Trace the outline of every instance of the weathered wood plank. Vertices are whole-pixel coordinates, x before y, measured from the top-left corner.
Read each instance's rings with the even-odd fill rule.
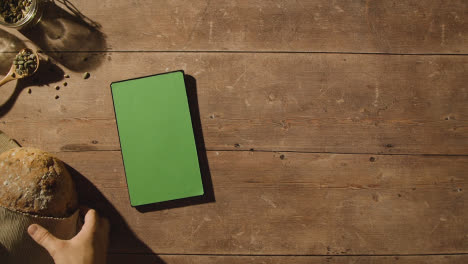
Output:
[[[316,0],[304,1],[240,1],[192,1],[188,5],[186,1],[154,1],[148,0],[132,1],[122,0],[90,2],[83,0],[75,0],[74,4],[81,13],[100,24],[102,33],[93,32],[91,28],[64,13],[62,9],[49,11],[53,18],[45,20],[38,34],[24,33],[46,50],[97,51],[113,50],[120,51],[184,50],[277,51],[352,52],[432,53],[468,53],[468,25],[466,20],[468,9],[466,1],[460,0],[452,1],[448,4],[442,0],[410,1],[341,1]]]
[[[15,139],[20,145],[25,146],[35,147],[49,151],[82,151],[105,150],[120,150],[120,146],[116,124],[114,119],[110,120],[70,119],[33,120],[26,119],[17,121],[0,121],[0,130],[7,132],[9,136]]]
[[[468,260],[468,256],[464,255],[420,256],[358,256],[354,257],[336,256],[251,256],[212,256],[182,255],[165,255],[159,256],[137,255],[128,255],[122,254],[114,255],[110,254],[108,259],[108,263],[117,264],[131,263],[154,264],[215,264],[219,263],[228,264],[242,264],[249,263],[254,264],[258,263],[279,264],[287,263],[302,264],[321,264],[325,263],[332,264],[345,264],[349,263],[370,264],[428,264],[465,264]]]
[[[172,70],[182,69],[196,78],[199,108],[207,149],[253,149],[267,150],[353,153],[468,154],[468,91],[465,86],[468,81],[468,56],[412,56],[289,54],[226,54],[142,53],[76,54],[63,54],[64,59],[76,56],[89,58],[89,64],[101,59],[106,60],[106,66],[96,69],[89,80],[83,80],[80,73],[71,73],[67,88],[62,86],[63,80],[40,86],[32,86],[28,95],[28,83],[19,84],[18,93],[8,100],[14,89],[14,84],[6,85],[0,95],[0,102],[9,102],[0,107],[0,129],[14,136],[27,145],[34,145],[54,151],[92,149],[114,150],[118,148],[112,101],[109,85],[113,81]],[[51,75],[58,74],[63,78],[63,73],[56,70]],[[54,85],[60,85],[61,89],[56,91]],[[101,144],[90,144],[95,139]]]
[[[114,226],[113,244],[110,251],[125,253],[150,252],[165,254],[291,254],[298,255],[317,254],[321,255],[332,254],[401,254],[468,253],[466,191],[468,187],[467,176],[468,166],[467,157],[391,156],[347,155],[243,152],[209,152],[208,156],[216,202],[142,213],[130,207],[120,152],[101,151],[97,152],[61,152],[57,155],[90,180],[115,207],[142,243],[134,242],[120,225]],[[87,189],[80,193],[92,193],[91,205],[108,213],[113,209]],[[111,220],[116,221],[120,218],[114,212]],[[185,206],[191,203],[178,203]]]

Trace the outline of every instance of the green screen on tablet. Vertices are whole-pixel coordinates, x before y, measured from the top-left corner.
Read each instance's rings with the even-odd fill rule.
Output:
[[[131,205],[135,206],[177,199],[202,195],[203,189],[194,136],[184,81],[184,75],[182,71],[169,73],[111,83],[111,88],[122,153]]]

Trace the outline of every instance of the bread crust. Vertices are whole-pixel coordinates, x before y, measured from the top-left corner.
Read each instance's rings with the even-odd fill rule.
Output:
[[[78,206],[77,194],[74,183],[71,176],[61,161],[50,154],[41,150],[32,148],[15,148],[0,154],[0,206],[13,210],[35,215],[51,217],[67,217],[77,210]]]

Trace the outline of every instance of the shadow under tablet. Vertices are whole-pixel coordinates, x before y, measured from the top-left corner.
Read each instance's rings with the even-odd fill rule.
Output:
[[[192,76],[188,75],[184,75],[184,79],[189,106],[195,140],[199,164],[204,192],[204,195],[156,203],[138,206],[134,207],[140,212],[143,213],[187,206],[215,202],[215,197],[208,160],[205,145],[199,109],[196,79]]]

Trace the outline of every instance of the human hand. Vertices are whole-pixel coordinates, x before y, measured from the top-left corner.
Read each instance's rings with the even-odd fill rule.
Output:
[[[106,264],[106,253],[108,244],[109,224],[108,220],[99,216],[95,210],[91,209],[86,209],[82,212],[85,213],[84,224],[80,231],[76,236],[69,240],[62,240],[57,238],[40,225],[33,224],[28,227],[28,233],[36,242],[47,250],[54,260],[55,264]]]

